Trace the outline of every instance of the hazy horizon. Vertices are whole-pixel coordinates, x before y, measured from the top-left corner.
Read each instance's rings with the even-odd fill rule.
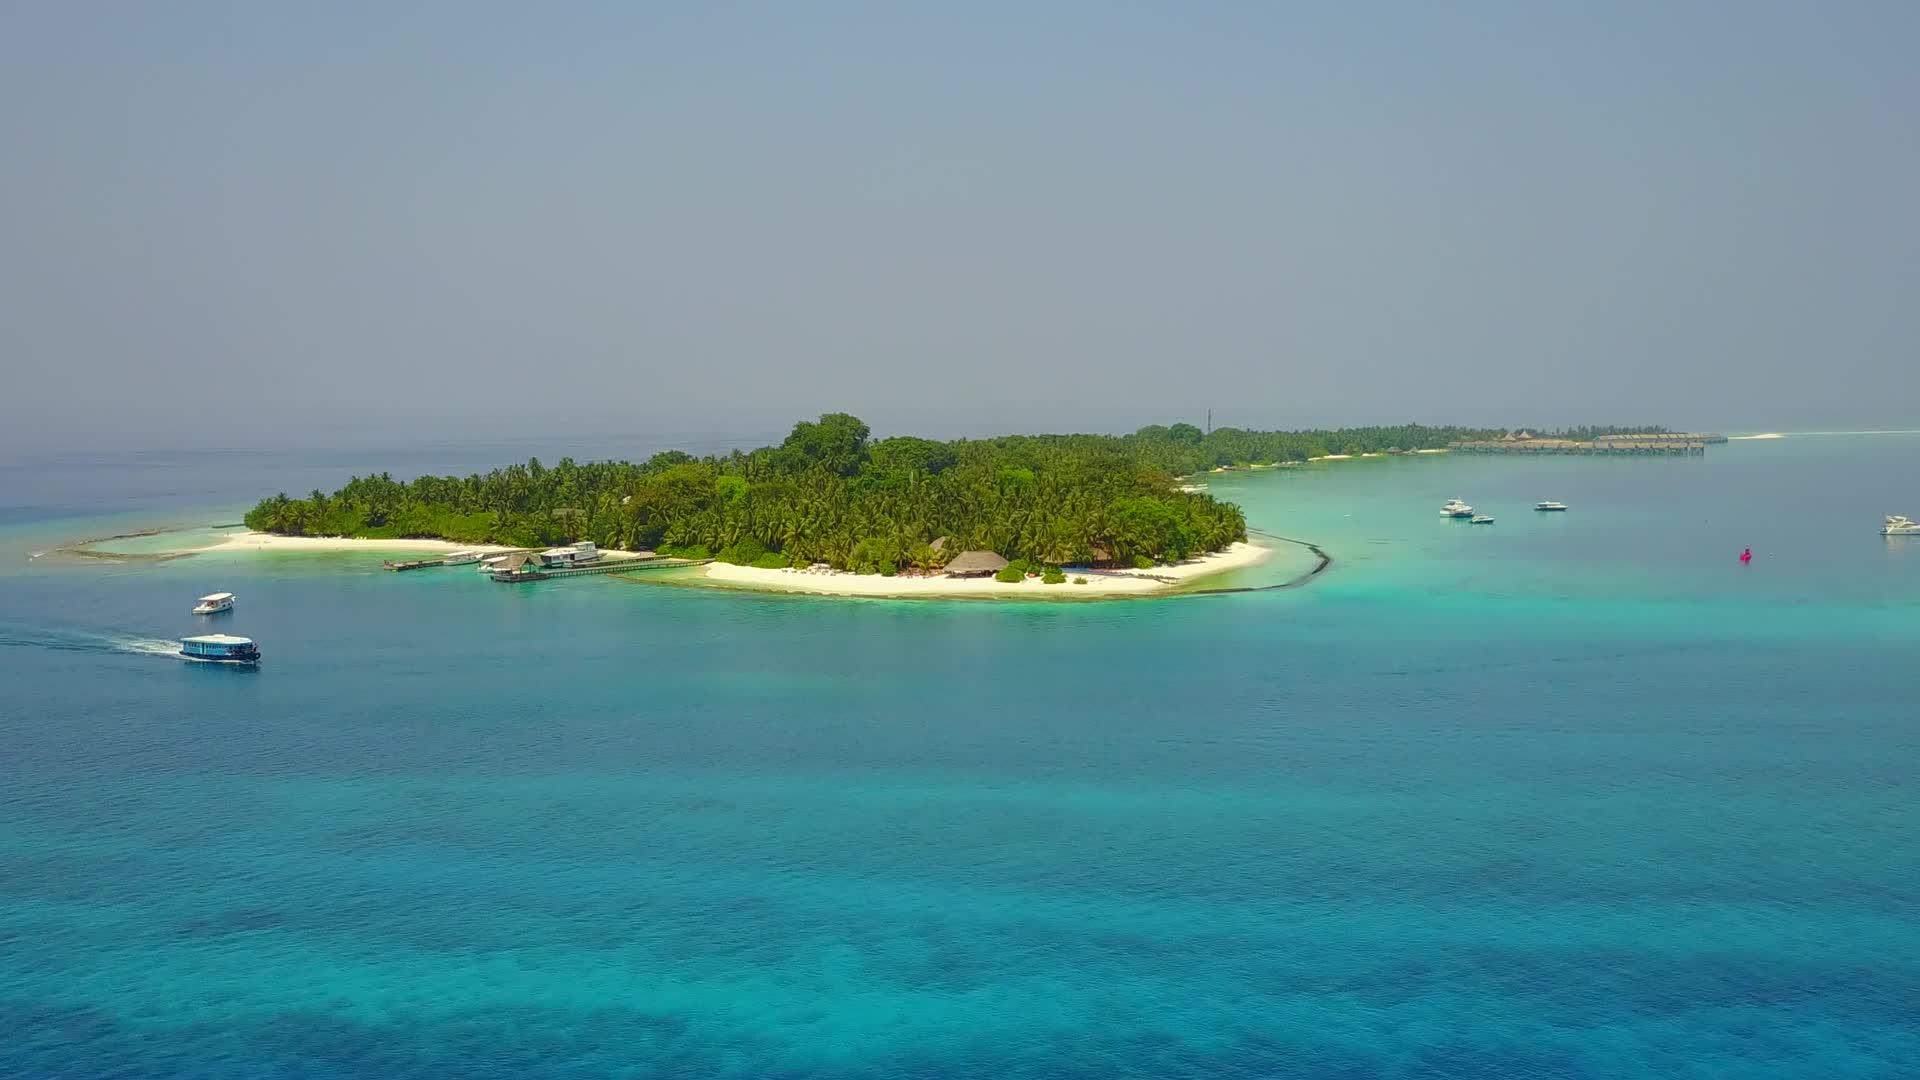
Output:
[[[1920,77],[1908,55],[1920,15],[1911,5],[1413,5],[1180,11],[1104,5],[645,9],[599,2],[539,10],[497,4],[292,7],[193,3],[165,7],[8,4],[0,37],[0,329],[0,449],[324,443],[326,439],[774,432],[821,411],[853,411],[882,432],[1117,431],[1182,420],[1260,429],[1384,423],[1651,423],[1727,430],[1911,426],[1917,313],[1905,293],[1920,227],[1909,207],[1920,169],[1911,123]]]

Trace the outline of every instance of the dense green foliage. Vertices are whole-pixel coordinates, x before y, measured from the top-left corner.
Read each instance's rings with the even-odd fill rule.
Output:
[[[644,461],[514,465],[479,477],[424,477],[408,482],[382,475],[356,478],[330,496],[316,491],[303,500],[279,495],[261,502],[245,518],[255,530],[296,535],[439,538],[532,547],[586,539],[602,545],[765,566],[807,565],[816,561],[871,574],[934,569],[959,550],[982,549],[1039,566],[1098,561],[1175,560],[1245,539],[1245,522],[1237,506],[1180,490],[1139,439],[1089,435],[1025,436],[945,442],[906,437],[872,440],[865,424],[844,413],[800,423],[780,446],[699,459],[675,451]]]
[[[1589,441],[1602,436],[1653,434],[1662,434],[1669,433],[1669,429],[1656,425],[1632,426],[1603,426],[1586,425],[1546,433],[1550,436],[1578,441]],[[1540,433],[1542,429],[1531,429],[1536,433]]]
[[[1506,430],[1414,425],[1286,432],[1220,428],[1207,433],[1190,424],[1146,427],[1129,436],[1051,435],[943,442],[907,436],[873,440],[866,425],[847,413],[799,423],[779,446],[698,459],[676,450],[657,454],[642,463],[561,461],[550,469],[535,460],[484,475],[396,480],[387,474],[356,478],[330,496],[314,490],[305,500],[279,495],[261,502],[245,518],[252,529],[285,534],[386,538],[429,537],[530,547],[577,541],[766,567],[825,564],[871,574],[934,569],[962,549],[993,550],[1025,570],[1093,561],[1144,567],[1222,548],[1246,535],[1239,508],[1178,487],[1172,478],[1221,465],[1297,461],[1324,455],[1442,447],[1454,441],[1499,437]],[[1626,430],[1591,426],[1553,434],[1582,438]]]
[[[1597,435],[1662,432],[1667,429],[1656,426],[1628,428],[1589,426],[1554,431],[1544,428],[1489,429],[1415,424],[1303,431],[1254,431],[1225,427],[1206,432],[1190,424],[1146,427],[1125,438],[1144,461],[1179,476],[1219,466],[1305,461],[1320,456],[1443,448],[1454,442],[1493,439],[1518,430],[1564,438],[1586,440]]]

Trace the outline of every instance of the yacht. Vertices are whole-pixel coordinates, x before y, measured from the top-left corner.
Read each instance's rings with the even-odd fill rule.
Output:
[[[183,637],[178,655],[183,659],[191,662],[251,666],[257,665],[261,655],[254,642],[248,638],[222,634]]]
[[[469,564],[479,562],[483,555],[483,552],[471,550],[463,550],[447,554],[442,560],[443,565],[452,566]]]
[[[1566,511],[1568,508],[1567,504],[1555,501],[1548,500],[1537,503],[1534,509],[1537,511]]]
[[[1458,498],[1447,500],[1441,509],[1441,515],[1452,518],[1469,518],[1473,516],[1473,508]]]
[[[1485,515],[1473,515],[1470,519],[1470,524],[1477,525],[1481,525],[1494,523],[1495,519],[1491,516]]]
[[[220,592],[201,597],[191,612],[196,615],[211,615],[231,611],[235,600],[235,595],[229,592]]]
[[[1920,522],[1916,522],[1903,515],[1890,515],[1885,518],[1885,522],[1880,532],[1884,536],[1920,535]]]

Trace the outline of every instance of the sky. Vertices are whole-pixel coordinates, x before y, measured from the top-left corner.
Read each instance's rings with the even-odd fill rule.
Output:
[[[1909,2],[1409,3],[709,3],[0,3],[0,446],[177,444],[217,433],[264,444],[424,432],[775,430],[797,416],[852,410],[885,434],[1120,429],[1183,419],[1266,429],[1347,423],[1639,423],[1744,429],[1918,424],[1920,164],[1920,6]]]

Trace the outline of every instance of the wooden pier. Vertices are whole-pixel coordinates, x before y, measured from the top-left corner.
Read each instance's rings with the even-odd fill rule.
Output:
[[[1706,433],[1646,433],[1640,434],[1606,435],[1596,437],[1594,441],[1598,443],[1626,442],[1649,443],[1680,442],[1708,444],[1723,444],[1728,441],[1726,435]]]
[[[1704,456],[1708,441],[1724,441],[1724,437],[1692,435],[1610,436],[1591,441],[1539,438],[1509,438],[1452,443],[1450,449],[1463,453],[1519,454],[1676,456]]]
[[[493,581],[504,583],[519,583],[578,576],[697,566],[712,562],[712,559],[693,560],[662,557],[604,560],[585,566],[557,567],[534,570],[495,571],[490,574]]]
[[[402,561],[383,561],[383,568],[389,571],[398,572],[409,571],[446,565],[443,557],[429,559]]]

